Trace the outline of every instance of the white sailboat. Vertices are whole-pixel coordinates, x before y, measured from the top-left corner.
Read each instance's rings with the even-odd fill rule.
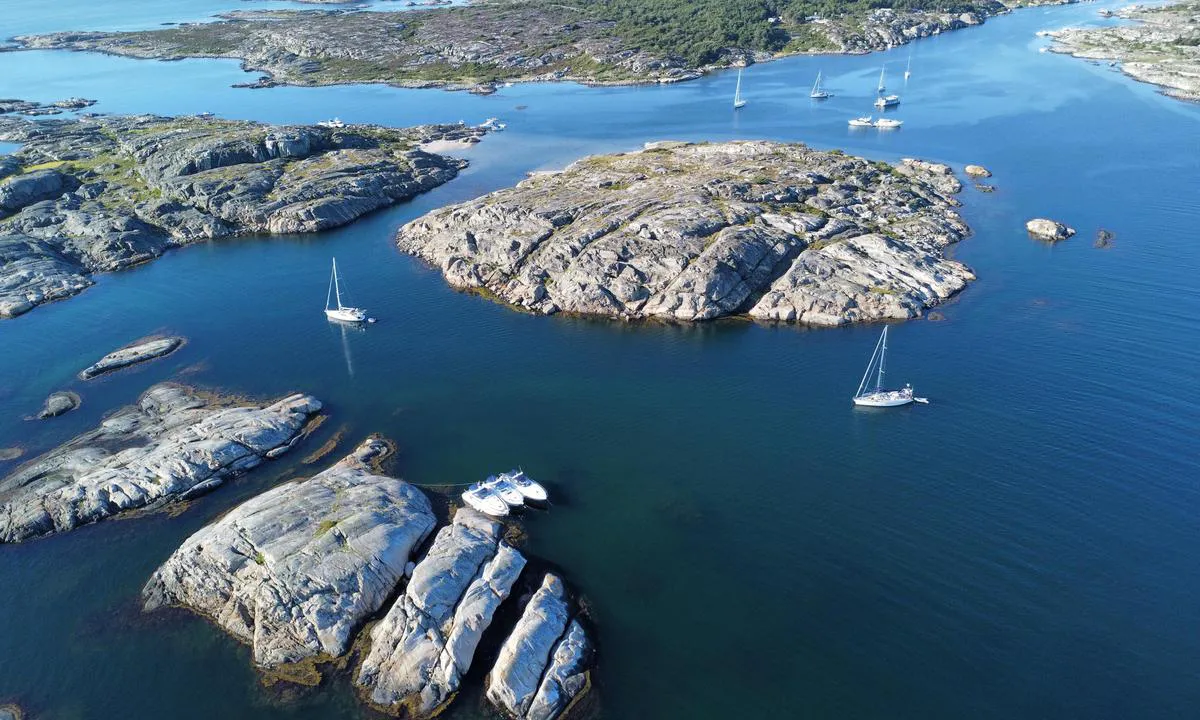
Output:
[[[877,90],[878,93],[882,93],[886,90],[885,83],[885,72],[886,66],[881,67],[881,71],[878,83]]]
[[[813,86],[810,92],[810,98],[815,99],[826,99],[832,96],[831,94],[821,88],[821,80],[822,76],[820,71],[819,71]]]
[[[904,76],[905,83],[907,82],[911,75],[911,63],[912,57],[910,52]]]
[[[367,315],[364,309],[342,305],[340,290],[340,285],[336,265],[336,257],[333,262],[331,279],[326,302],[325,313],[328,319],[355,323],[367,321]],[[336,306],[331,306],[331,300],[336,300]]]
[[[927,403],[927,399],[914,397],[911,385],[906,384],[901,390],[888,390],[884,388],[885,362],[888,328],[885,326],[853,400],[854,405],[872,407],[894,407],[906,405],[915,402]],[[868,384],[874,374],[876,382],[872,388]]]
[[[734,109],[739,109],[745,106],[747,102],[741,95],[740,88],[741,90],[742,76],[743,69],[739,68],[733,104]]]

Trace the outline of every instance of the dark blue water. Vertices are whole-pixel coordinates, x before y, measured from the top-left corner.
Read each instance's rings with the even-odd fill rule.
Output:
[[[364,718],[343,677],[314,690],[281,693],[260,687],[246,651],[198,618],[138,613],[136,596],[146,577],[187,535],[240,500],[297,473],[299,456],[342,428],[345,448],[371,431],[399,442],[398,473],[417,484],[464,482],[517,463],[550,485],[560,503],[527,519],[530,553],[561,567],[593,608],[601,651],[598,686],[602,718],[848,717],[852,718],[1187,717],[1200,702],[1200,586],[1198,349],[1200,345],[1200,107],[1164,98],[1106,68],[1038,51],[1034,31],[1093,19],[1092,6],[1029,10],[913,46],[913,77],[905,88],[901,76],[910,50],[853,58],[800,58],[752,67],[743,78],[750,105],[734,116],[730,74],[666,88],[590,89],[567,85],[519,85],[489,97],[371,87],[239,91],[236,62],[159,63],[53,52],[0,55],[0,95],[50,100],[73,94],[99,98],[106,112],[215,112],[224,116],[300,123],[330,117],[393,124],[502,117],[510,127],[467,153],[473,166],[457,180],[417,200],[324,235],[226,241],[192,247],[130,272],[102,276],[84,295],[0,324],[0,444],[36,453],[67,439],[160,379],[172,378],[264,396],[302,388],[327,401],[332,417],[306,449],[206,497],[180,516],[111,522],[0,552],[0,695],[54,718]],[[933,404],[889,412],[856,412],[849,404],[879,327],[815,330],[734,322],[679,328],[526,316],[447,289],[437,273],[393,250],[393,229],[432,208],[509,185],[531,170],[560,167],[580,155],[633,148],[663,138],[797,140],[888,160],[909,156],[992,168],[997,192],[963,191],[964,216],[976,231],[956,252],[981,278],[945,309],[943,322],[917,321],[893,327],[890,376],[913,384]],[[185,334],[192,342],[166,360],[89,384],[73,380],[78,369],[123,342],[162,330]],[[336,254],[353,298],[381,319],[362,333],[331,327],[320,314],[330,257]],[[904,99],[899,133],[849,133],[845,119],[867,112],[882,60]],[[82,410],[47,423],[25,422],[47,393],[66,386],[84,395]],[[1022,223],[1043,214],[1070,223],[1080,235],[1053,248],[1028,239]],[[820,106],[805,97],[818,68],[838,97]],[[476,717],[479,698],[468,691],[448,716]],[[1117,234],[1110,250],[1091,247],[1101,226]]]

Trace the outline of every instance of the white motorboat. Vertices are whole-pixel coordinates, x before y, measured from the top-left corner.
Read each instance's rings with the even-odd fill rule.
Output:
[[[901,127],[904,121],[887,118],[881,118],[875,121],[874,126],[879,129],[895,129]]]
[[[481,123],[479,127],[485,129],[493,131],[503,131],[507,126],[497,118],[491,117]]]
[[[890,390],[883,388],[888,329],[885,325],[853,400],[855,406],[878,407],[894,407],[906,405],[915,402],[928,403],[925,398],[914,398],[912,386],[907,384],[902,389]],[[875,379],[874,387],[869,387],[868,383],[874,373]]]
[[[548,501],[548,493],[542,485],[531,479],[520,470],[513,470],[500,476],[507,479],[511,484],[517,488],[522,495],[527,501],[544,502]]]
[[[336,117],[331,120],[323,121],[319,122],[318,125],[324,127],[334,129],[340,129],[346,127],[346,123],[340,120],[341,119]]]
[[[357,323],[366,322],[368,318],[364,309],[343,305],[340,290],[340,285],[336,265],[336,258],[334,258],[330,285],[327,294],[327,301],[325,309],[325,313],[328,319],[346,322]],[[336,306],[331,305],[336,299]]]
[[[747,103],[746,99],[741,96],[741,92],[742,74],[743,70],[739,68],[733,103],[734,109],[739,109],[745,106]]]
[[[828,99],[833,95],[821,88],[821,80],[822,76],[820,71],[819,71],[813,86],[810,92],[810,99]]]
[[[874,102],[874,106],[880,109],[884,109],[898,106],[900,103],[900,96],[892,94],[894,95],[882,96],[878,97]]]
[[[874,123],[871,116],[866,116],[849,120],[848,123],[851,127],[873,127]]]
[[[506,517],[509,512],[507,503],[494,490],[481,484],[475,484],[461,494],[463,501],[470,507],[482,513],[495,517]]]
[[[500,476],[490,476],[487,480],[482,483],[482,486],[489,489],[499,496],[506,504],[512,507],[518,507],[524,504],[524,496],[516,486],[506,477],[502,475]]]

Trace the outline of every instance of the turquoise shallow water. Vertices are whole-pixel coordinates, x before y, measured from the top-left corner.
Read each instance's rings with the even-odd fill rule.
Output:
[[[308,450],[344,426],[344,449],[368,432],[383,432],[400,444],[399,474],[417,483],[462,482],[520,463],[560,498],[551,512],[528,515],[529,553],[561,568],[593,608],[601,654],[595,715],[606,718],[845,717],[859,718],[1182,717],[1200,703],[1198,525],[1200,272],[1200,107],[1170,100],[1105,68],[1038,51],[1034,31],[1094,19],[1096,5],[1025,11],[912,46],[914,78],[901,90],[903,131],[850,133],[844,120],[867,111],[881,60],[898,88],[910,48],[868,57],[799,58],[753,67],[744,74],[750,105],[736,116],[729,107],[734,79],[729,73],[674,87],[595,89],[566,85],[519,85],[489,97],[371,87],[233,90],[247,76],[227,61],[159,63],[68,53],[0,54],[0,95],[46,100],[84,94],[106,112],[214,112],[226,116],[300,123],[331,117],[394,124],[502,117],[510,127],[467,153],[473,166],[457,180],[412,202],[325,235],[230,241],[192,247],[130,272],[102,276],[81,296],[0,324],[0,444],[37,453],[96,423],[105,412],[168,377],[265,396],[302,388],[327,401],[332,416]],[[945,322],[914,321],[892,328],[891,377],[913,383],[933,404],[891,412],[855,412],[849,402],[879,327],[813,330],[732,322],[682,328],[525,316],[447,289],[436,272],[393,250],[391,232],[427,210],[514,183],[530,170],[559,167],[585,153],[630,149],[663,138],[798,140],[887,160],[910,156],[992,168],[997,193],[963,192],[963,213],[976,232],[955,251],[981,278],[945,309]],[[146,577],[187,535],[239,501],[297,472],[301,451],[205,497],[180,516],[111,522],[0,552],[0,694],[53,718],[367,718],[341,677],[313,691],[262,690],[244,648],[187,614],[140,615],[135,598]],[[191,343],[169,359],[84,385],[72,380],[77,370],[117,345],[160,330],[185,334]],[[381,319],[362,333],[331,327],[319,313],[331,255],[337,256],[353,298]],[[47,393],[65,386],[82,392],[84,408],[47,424],[25,422]],[[1053,248],[1029,240],[1022,223],[1041,214],[1070,223],[1080,235]],[[804,95],[819,68],[838,97],[815,107]],[[479,716],[478,695],[468,691],[448,717]],[[1117,233],[1108,251],[1090,245],[1100,226]]]

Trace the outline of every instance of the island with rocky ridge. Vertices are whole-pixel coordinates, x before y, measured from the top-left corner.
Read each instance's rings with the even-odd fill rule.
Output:
[[[0,543],[10,543],[67,530],[124,513],[192,498],[216,488],[230,477],[250,469],[289,450],[311,417],[321,410],[321,403],[310,395],[294,394],[262,406],[165,382],[148,389],[135,405],[124,407],[105,418],[98,427],[24,464],[0,481]]]
[[[1124,73],[1137,80],[1159,86],[1163,93],[1183,100],[1200,101],[1200,1],[1189,0],[1165,5],[1132,5],[1119,10],[1114,14],[1133,23],[1096,28],[1068,28],[1047,33],[1055,40],[1050,50],[1082,58],[1115,62]]]
[[[437,125],[398,129],[370,126],[278,126],[205,117],[110,116],[90,118],[33,121],[0,116],[0,141],[21,143],[15,154],[0,157],[0,319],[19,315],[42,303],[75,295],[92,284],[91,273],[121,269],[154,259],[168,249],[198,241],[248,233],[311,233],[343,225],[366,213],[415,196],[454,178],[467,162],[422,150],[423,143],[476,142],[486,130],[462,125]]]
[[[586,0],[568,5],[542,0],[485,0],[467,5],[391,12],[352,10],[255,10],[226,13],[219,22],[185,24],[165,29],[129,32],[64,32],[14,38],[21,48],[95,51],[142,58],[220,57],[242,59],[244,69],[268,74],[257,86],[276,84],[308,85],[371,82],[417,87],[442,86],[490,90],[503,81],[568,80],[594,84],[670,82],[694,78],[711,69],[810,52],[861,53],[890,48],[947,31],[979,25],[987,18],[1023,5],[1044,4],[1039,0],[963,0],[957,3],[911,0],[900,9],[880,8],[868,0],[841,0],[831,3],[802,0]]]
[[[947,257],[947,250],[970,232],[955,210],[961,185],[948,166],[908,159],[896,166],[795,144],[745,141],[714,144],[656,143],[638,152],[585,158],[556,173],[539,173],[514,187],[434,211],[403,226],[396,237],[399,248],[436,266],[453,287],[484,294],[527,311],[690,321],[742,314],[755,319],[828,326],[879,320],[914,318],[963,289],[975,277],[965,265]]]

